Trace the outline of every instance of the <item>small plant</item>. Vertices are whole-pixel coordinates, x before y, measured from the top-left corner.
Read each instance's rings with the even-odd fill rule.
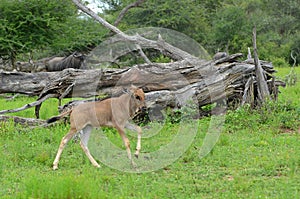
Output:
[[[179,123],[181,121],[182,117],[182,113],[180,109],[174,109],[168,108],[167,110],[166,108],[166,113],[165,117],[167,122],[172,123],[170,124]]]
[[[161,55],[155,59],[155,62],[160,63],[168,63],[172,60],[170,58],[163,55]]]
[[[245,105],[235,110],[228,110],[226,115],[226,119],[225,123],[230,132],[233,131],[233,132],[244,128],[247,126],[249,127],[250,126],[255,122],[256,118],[256,117],[253,113],[253,111],[250,106],[249,104],[245,104]]]
[[[182,121],[187,121],[191,119],[195,119],[199,117],[199,110],[197,104],[191,100],[189,100],[184,106],[179,109],[172,109],[170,108],[166,110],[166,117],[167,121],[171,122],[172,124],[181,122]]]
[[[292,67],[288,75],[285,76],[285,81],[284,79],[285,83],[289,86],[293,86],[296,85],[297,81],[297,75],[295,71],[294,67]]]

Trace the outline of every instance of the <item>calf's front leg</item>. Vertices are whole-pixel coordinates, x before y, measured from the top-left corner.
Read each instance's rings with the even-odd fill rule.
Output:
[[[132,158],[131,153],[130,147],[130,143],[128,139],[125,134],[124,130],[122,128],[118,127],[115,128],[118,130],[118,131],[123,141],[126,148],[127,153],[129,160],[130,160],[133,167],[136,167],[136,165]]]
[[[138,135],[137,136],[137,144],[136,148],[135,157],[138,158],[141,148],[141,144],[142,130],[139,126],[133,124],[127,123],[126,122],[125,128],[126,128],[130,130],[136,131]]]

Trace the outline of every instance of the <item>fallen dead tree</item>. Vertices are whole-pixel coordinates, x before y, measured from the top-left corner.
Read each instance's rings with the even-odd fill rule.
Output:
[[[202,62],[198,63],[184,60],[171,63],[156,63],[137,65],[130,68],[122,69],[111,69],[81,70],[67,69],[60,72],[27,73],[9,72],[0,72],[1,83],[0,88],[0,93],[20,93],[38,97],[37,102],[27,105],[20,109],[0,111],[0,114],[22,110],[35,106],[37,107],[37,117],[39,108],[42,102],[51,97],[60,99],[64,98],[79,97],[84,98],[102,96],[109,96],[132,84],[143,88],[146,93],[146,100],[149,107],[159,106],[163,108],[170,107],[175,107],[179,108],[185,104],[190,99],[197,100],[199,107],[226,99],[227,103],[233,100],[242,103],[249,103],[254,104],[258,94],[250,94],[250,87],[256,87],[255,66],[253,60],[243,61],[236,60],[242,54],[235,54],[216,61]],[[275,71],[270,63],[261,61],[262,66],[268,82],[270,93],[276,97],[278,92],[278,86],[284,86],[283,82],[274,79],[274,73]]]

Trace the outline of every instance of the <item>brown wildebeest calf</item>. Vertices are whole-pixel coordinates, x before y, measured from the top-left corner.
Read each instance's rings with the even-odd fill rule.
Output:
[[[51,123],[67,115],[70,115],[70,129],[68,133],[62,138],[56,157],[53,163],[53,168],[55,171],[58,167],[59,160],[61,155],[64,148],[68,142],[77,132],[82,131],[81,139],[80,143],[81,147],[91,162],[95,167],[101,167],[95,160],[90,153],[87,145],[91,131],[95,127],[111,127],[116,128],[120,135],[124,143],[129,158],[133,166],[136,166],[132,158],[130,149],[130,145],[129,141],[124,132],[124,128],[129,128],[129,129],[137,131],[138,135],[137,145],[136,149],[135,156],[138,157],[141,147],[141,135],[142,131],[140,127],[135,125],[130,124],[128,121],[137,111],[145,107],[145,95],[142,89],[132,86],[131,88],[119,97],[110,98],[102,101],[88,102],[80,104],[76,106],[70,110],[58,116],[53,117],[46,121],[49,123]]]

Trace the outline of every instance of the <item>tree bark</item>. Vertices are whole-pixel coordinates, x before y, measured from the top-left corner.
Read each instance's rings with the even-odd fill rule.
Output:
[[[259,60],[257,51],[256,38],[256,27],[254,27],[253,32],[253,40],[254,54],[255,70],[258,87],[257,86],[260,100],[262,103],[266,101],[266,100],[270,100],[270,93],[268,87],[267,81]]]
[[[58,74],[54,73],[46,73],[48,72],[35,73],[13,72],[1,71],[0,76],[0,93],[19,93],[31,96],[34,96],[39,95],[42,90],[47,84],[56,75]]]
[[[250,64],[237,62],[227,62],[215,65],[215,62],[198,63],[198,65],[194,65],[187,61],[183,60],[182,61],[170,63],[156,63],[136,65],[130,68],[120,69],[109,69],[81,70],[69,69],[59,72],[26,73],[18,72],[0,72],[1,83],[0,88],[0,93],[17,93],[26,94],[32,96],[44,96],[50,94],[54,94],[58,97],[87,97],[96,96],[100,94],[108,94],[116,92],[123,87],[131,84],[135,84],[144,88],[146,92],[162,90],[176,90],[191,84],[196,83],[202,80],[209,82],[216,76],[226,75],[223,79],[225,80],[230,73],[248,73],[252,71],[254,66]],[[219,74],[212,74],[215,72]],[[236,56],[240,56],[238,53]]]

